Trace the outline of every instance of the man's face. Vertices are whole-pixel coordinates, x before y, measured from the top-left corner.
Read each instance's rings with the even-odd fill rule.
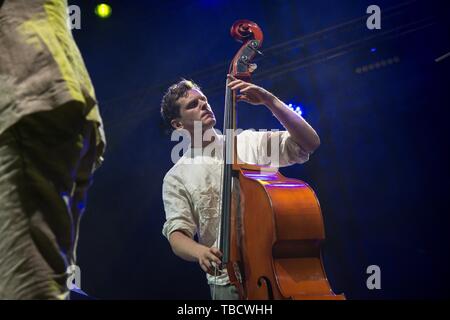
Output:
[[[180,119],[173,120],[172,124],[176,123],[176,128],[183,128],[187,130],[192,134],[194,131],[194,122],[199,120],[202,124],[202,130],[203,132],[209,129],[213,128],[216,123],[216,119],[214,114],[209,104],[205,95],[200,91],[196,89],[190,89],[186,97],[182,97],[177,100],[180,106]]]

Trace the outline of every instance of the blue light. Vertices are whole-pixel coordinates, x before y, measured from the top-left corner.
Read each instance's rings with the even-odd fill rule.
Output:
[[[304,108],[300,105],[297,105],[290,103],[289,102],[288,107],[299,115],[302,115],[303,111],[302,113],[302,108]]]
[[[371,53],[376,52],[377,49],[375,48],[371,48],[371,50],[369,51],[373,52]]]
[[[84,211],[85,207],[85,205],[84,201],[80,201],[77,203],[77,207],[80,212]]]

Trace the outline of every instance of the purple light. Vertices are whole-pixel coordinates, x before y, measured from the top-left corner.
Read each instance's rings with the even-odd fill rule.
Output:
[[[306,184],[294,183],[275,183],[270,185],[270,186],[275,187],[279,187],[292,188],[296,187],[296,188],[300,187],[304,187],[305,185]]]
[[[247,177],[264,181],[271,181],[279,179],[277,178],[279,177],[275,174],[271,173],[245,173],[244,175]]]

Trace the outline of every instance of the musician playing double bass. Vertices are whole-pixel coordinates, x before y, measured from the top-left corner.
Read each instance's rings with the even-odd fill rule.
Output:
[[[222,252],[218,249],[219,227],[220,221],[221,177],[224,158],[221,153],[224,137],[215,130],[216,118],[206,96],[196,84],[187,80],[183,80],[169,87],[162,100],[161,107],[162,118],[170,130],[185,131],[191,139],[190,147],[167,173],[164,178],[162,192],[166,218],[162,233],[169,241],[173,252],[184,260],[197,262],[206,273],[213,299],[224,300],[239,299],[235,286],[231,285],[226,270],[217,268],[221,263]],[[265,105],[286,130],[277,132],[269,131],[260,132],[245,130],[237,135],[237,158],[246,163],[261,165],[273,165],[281,167],[308,161],[310,155],[320,146],[320,140],[315,130],[301,116],[273,94],[261,87],[228,75],[227,85],[236,95],[237,101],[242,101],[254,105]],[[277,141],[277,162],[269,161],[274,155],[268,156],[272,141]],[[255,113],[265,111],[255,109]],[[197,234],[198,242],[193,239]],[[201,139],[194,136],[201,134]],[[207,150],[215,150],[212,152],[203,152]],[[200,131],[195,129],[201,127]]]

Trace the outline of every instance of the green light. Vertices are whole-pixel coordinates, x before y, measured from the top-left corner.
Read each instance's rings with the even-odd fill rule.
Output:
[[[95,9],[95,12],[97,16],[104,19],[109,17],[112,13],[112,7],[107,4],[101,3],[103,4],[98,4]]]

